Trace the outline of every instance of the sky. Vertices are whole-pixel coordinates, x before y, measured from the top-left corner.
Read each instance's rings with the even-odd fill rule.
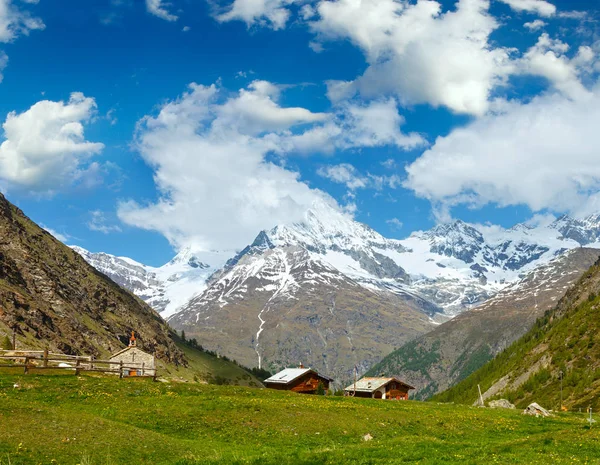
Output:
[[[0,0],[0,191],[39,224],[65,243],[132,258],[158,267],[185,246],[198,251],[240,250],[263,229],[299,220],[315,201],[324,201],[389,237],[400,238],[454,219],[510,227],[516,223],[566,214],[581,217],[600,211],[600,4],[594,0],[417,0]]]

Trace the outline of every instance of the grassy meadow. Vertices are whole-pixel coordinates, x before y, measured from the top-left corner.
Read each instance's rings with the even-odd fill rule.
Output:
[[[237,386],[223,386],[192,383],[164,383],[143,379],[119,380],[111,377],[62,375],[0,374],[0,465],[45,464],[101,465],[122,464],[295,464],[481,464],[600,463],[600,425],[589,428],[581,414],[569,413],[546,419],[522,416],[519,411],[495,410],[429,402],[392,402],[336,397],[321,397]],[[374,437],[369,442],[362,439],[367,433]]]

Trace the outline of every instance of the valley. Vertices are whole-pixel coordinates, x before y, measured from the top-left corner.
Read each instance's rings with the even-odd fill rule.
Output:
[[[426,398],[468,375],[530,328],[536,318],[549,308],[595,259],[596,250],[600,249],[600,217],[591,215],[582,221],[564,216],[548,224],[520,224],[506,230],[456,221],[424,232],[415,232],[404,240],[388,239],[321,201],[307,211],[302,222],[279,226],[260,232],[253,242],[239,252],[195,252],[193,247],[184,248],[172,261],[157,269],[123,258],[74,247],[88,262],[153,306],[177,330],[196,337],[205,347],[251,366],[260,366],[274,371],[290,364],[305,363],[346,381],[351,378],[355,366],[362,375],[387,355],[405,348],[404,362],[378,364],[376,370],[409,377]],[[419,366],[415,373],[401,366],[414,360],[413,351],[426,358],[429,351],[437,352],[436,334],[444,342],[441,358],[454,365],[446,372]],[[465,337],[470,341],[465,350],[452,348],[455,341]],[[478,331],[483,325],[490,331]]]

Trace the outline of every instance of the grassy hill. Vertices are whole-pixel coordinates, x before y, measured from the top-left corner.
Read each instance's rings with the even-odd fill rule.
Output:
[[[176,366],[175,365],[158,361],[159,371],[159,376],[164,378],[189,382],[194,382],[224,385],[258,387],[262,387],[262,383],[255,375],[251,373],[245,368],[226,358],[218,357],[215,354],[204,351],[187,344],[175,335],[171,335],[177,347],[182,351],[185,356],[187,364]]]
[[[490,362],[462,382],[442,394],[436,396],[432,399],[443,402],[473,403],[477,398],[477,386],[479,383],[486,399],[505,397],[521,407],[534,400],[547,408],[560,408],[560,373],[563,372],[563,405],[573,410],[584,409],[591,405],[595,409],[600,408],[600,296],[600,262],[596,262],[566,294],[554,309],[546,313],[527,334]]]
[[[182,383],[156,383],[141,379],[120,380],[108,377],[0,374],[0,465],[53,464],[107,465],[124,463],[193,465],[204,464],[332,464],[349,463],[362,465],[417,463],[421,464],[544,463],[593,463],[600,455],[600,428],[587,428],[582,415],[568,413],[545,419],[522,416],[520,412],[415,402],[389,402],[353,398],[309,396],[263,389]],[[370,442],[362,439],[367,433],[374,437]]]

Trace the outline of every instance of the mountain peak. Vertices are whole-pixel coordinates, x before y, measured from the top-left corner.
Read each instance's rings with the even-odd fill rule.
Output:
[[[186,246],[180,250],[176,256],[170,261],[169,261],[167,265],[188,265],[193,268],[199,268],[204,269],[209,268],[209,265],[203,262],[201,258],[200,259],[201,252],[197,252],[190,246]]]

